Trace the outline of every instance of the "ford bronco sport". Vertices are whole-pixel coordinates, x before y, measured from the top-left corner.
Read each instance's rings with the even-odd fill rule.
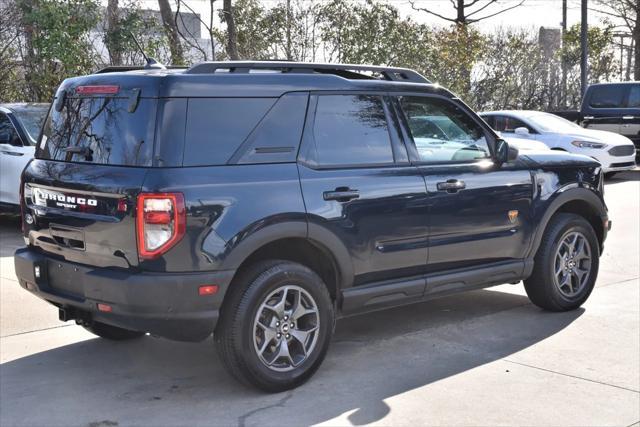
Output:
[[[551,311],[573,310],[585,302],[594,287],[603,244],[610,224],[603,198],[603,175],[599,164],[590,158],[557,152],[518,154],[462,101],[410,69],[365,66],[279,62],[207,62],[185,69],[104,70],[97,74],[65,80],[59,88],[38,141],[36,157],[25,169],[21,184],[22,222],[26,246],[14,253],[19,285],[58,308],[61,321],[74,320],[98,336],[118,340],[138,338],[146,333],[177,340],[198,341],[213,335],[222,360],[236,378],[270,392],[299,386],[317,370],[328,349],[336,318],[425,300],[462,291],[522,281],[533,304]]]

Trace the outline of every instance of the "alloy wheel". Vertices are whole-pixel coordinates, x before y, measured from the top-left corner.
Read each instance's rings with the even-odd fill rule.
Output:
[[[258,357],[265,366],[272,370],[282,372],[290,371],[301,365],[313,351],[317,343],[320,324],[320,319],[317,304],[311,295],[298,285],[288,285],[280,287],[268,295],[263,301],[256,314],[253,326],[254,340],[254,348]]]
[[[554,260],[554,282],[557,288],[563,296],[570,298],[574,297],[582,291],[586,284],[589,278],[591,269],[591,248],[587,239],[581,232],[575,231],[570,231],[563,236],[559,245]]]

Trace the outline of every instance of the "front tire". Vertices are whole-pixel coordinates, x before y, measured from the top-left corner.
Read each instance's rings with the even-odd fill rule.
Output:
[[[593,289],[597,276],[599,265],[599,244],[595,233],[590,223],[580,216],[573,214],[561,213],[553,216],[548,225],[535,258],[535,265],[531,276],[524,281],[525,289],[532,303],[546,310],[553,311],[566,311],[578,308],[586,301]]]
[[[91,325],[84,326],[85,329],[94,334],[102,338],[115,341],[124,341],[139,338],[145,335],[145,332],[134,331],[98,322],[92,322]]]
[[[334,313],[331,298],[325,284],[317,274],[305,266],[293,262],[276,260],[257,263],[233,283],[241,288],[233,290],[229,300],[225,302],[215,334],[217,348],[223,362],[231,374],[242,382],[269,392],[279,392],[299,386],[313,375],[325,357],[333,331],[334,323]]]

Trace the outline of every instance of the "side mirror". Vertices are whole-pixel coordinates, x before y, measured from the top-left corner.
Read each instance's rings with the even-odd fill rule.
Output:
[[[518,127],[514,129],[514,133],[518,135],[529,135],[530,132],[529,132],[528,128],[524,127]]]
[[[509,162],[517,159],[519,152],[517,148],[509,146],[509,145],[506,141],[502,139],[498,139],[496,142],[496,148],[495,153],[496,161],[501,164]]]
[[[0,144],[10,144],[11,142],[11,135],[7,132],[0,132]]]

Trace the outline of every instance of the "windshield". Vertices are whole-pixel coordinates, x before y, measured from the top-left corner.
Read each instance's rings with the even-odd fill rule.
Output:
[[[20,123],[30,141],[31,145],[34,145],[40,133],[41,128],[46,116],[48,110],[48,106],[45,105],[41,106],[33,106],[14,108],[11,110]]]
[[[575,132],[576,128],[581,129],[577,124],[555,115],[547,113],[537,113],[539,114],[534,114],[527,117],[528,120],[542,131],[545,132],[564,133],[571,132]]]

